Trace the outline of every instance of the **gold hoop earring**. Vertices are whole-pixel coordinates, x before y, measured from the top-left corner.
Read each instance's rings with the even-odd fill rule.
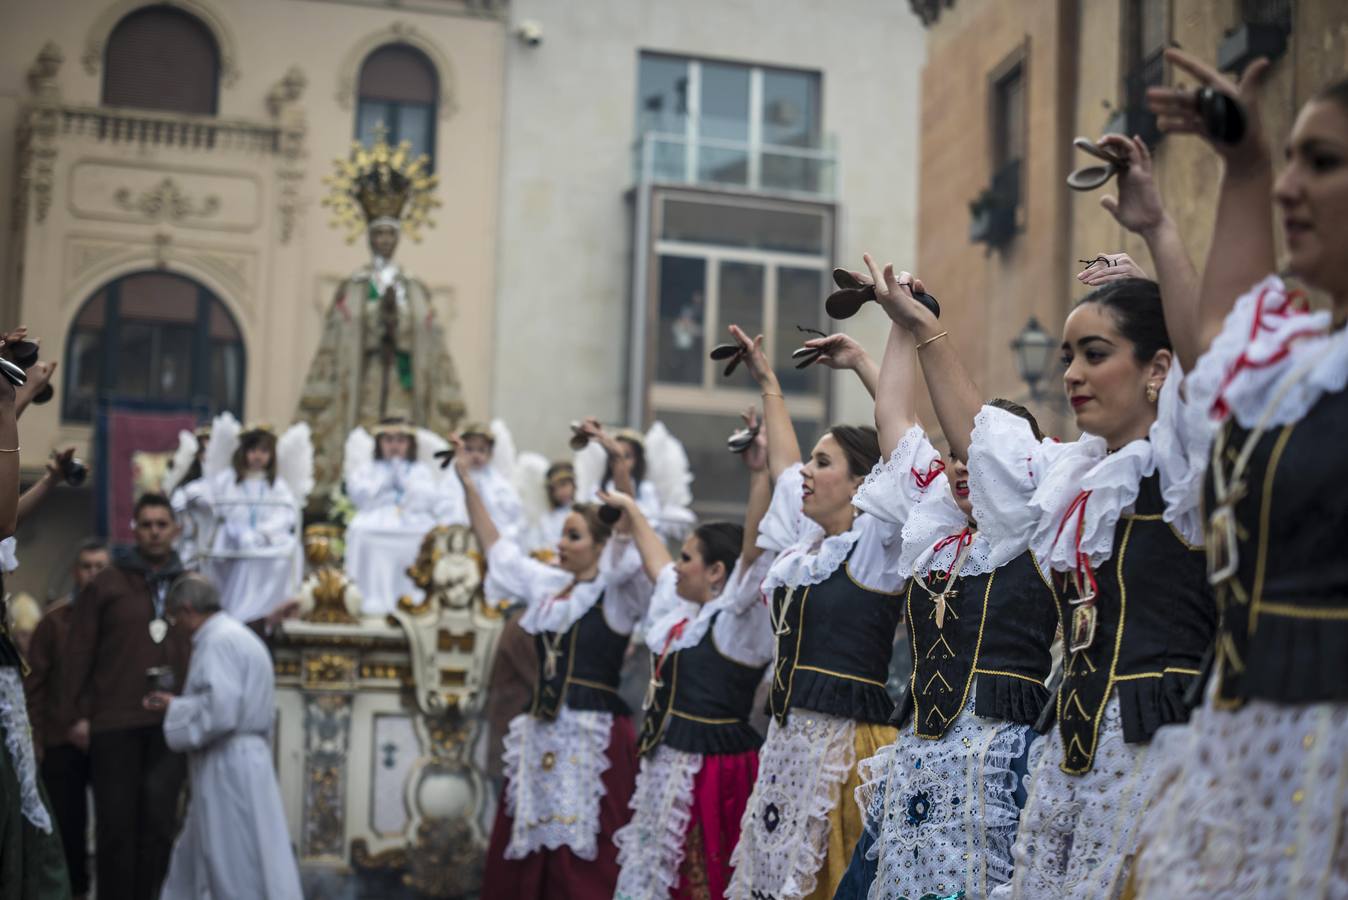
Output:
[[[1149,403],[1157,403],[1159,393],[1157,387],[1153,384],[1149,384],[1146,389],[1146,398]]]

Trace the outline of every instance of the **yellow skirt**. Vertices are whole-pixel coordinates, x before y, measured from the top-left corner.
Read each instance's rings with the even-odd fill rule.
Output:
[[[880,748],[894,742],[899,732],[892,726],[858,722],[855,727],[854,746],[856,763],[851,767],[839,798],[839,803],[828,813],[829,829],[827,854],[823,868],[819,871],[815,890],[805,900],[831,900],[848,867],[855,848],[864,830],[861,812],[854,799],[856,790],[860,785],[857,763],[876,754]]]

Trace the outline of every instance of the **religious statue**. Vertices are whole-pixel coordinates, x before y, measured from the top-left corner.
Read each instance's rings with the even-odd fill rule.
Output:
[[[321,502],[342,478],[342,452],[347,435],[358,425],[369,429],[392,417],[440,434],[451,431],[464,412],[462,393],[441,326],[437,322],[426,285],[406,273],[393,259],[402,231],[417,241],[422,226],[431,226],[428,211],[439,203],[431,196],[437,180],[425,172],[426,156],[412,159],[408,142],[391,148],[381,132],[371,148],[355,143],[348,159],[336,160],[336,173],[325,181],[333,188],[323,204],[333,209],[334,223],[349,229],[349,241],[364,230],[373,259],[339,286],[324,324],[322,336],[301,394],[297,417],[311,425],[315,456],[315,498]]]

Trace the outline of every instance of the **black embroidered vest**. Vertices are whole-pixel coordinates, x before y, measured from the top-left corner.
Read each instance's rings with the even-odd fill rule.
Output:
[[[608,626],[603,613],[602,593],[592,607],[561,635],[550,633],[535,635],[535,649],[540,662],[538,678],[529,712],[536,717],[554,719],[563,703],[575,710],[607,711],[620,715],[630,715],[630,709],[618,694],[621,668],[630,636],[617,633]],[[558,650],[553,678],[547,678],[547,646],[551,642]]]
[[[1118,692],[1125,742],[1146,743],[1161,725],[1187,721],[1191,709],[1185,696],[1200,672],[1203,658],[1215,635],[1217,612],[1207,581],[1203,548],[1189,545],[1162,516],[1164,506],[1158,474],[1141,481],[1133,515],[1121,515],[1116,525],[1111,559],[1095,568],[1097,621],[1094,638],[1089,647],[1067,655],[1055,710],[1064,747],[1063,772],[1081,775],[1092,768],[1103,711],[1111,693]],[[1066,631],[1071,631],[1076,590],[1064,573],[1054,573],[1060,615]]]
[[[1348,529],[1348,485],[1344,451],[1348,441],[1348,390],[1322,396],[1301,421],[1267,430],[1256,443],[1247,468],[1243,496],[1234,506],[1237,561],[1235,574],[1214,588],[1222,615],[1216,650],[1219,676],[1216,704],[1230,708],[1254,698],[1283,703],[1334,702],[1348,701],[1348,556],[1343,545]],[[1231,421],[1224,426],[1224,454],[1214,462],[1228,477],[1250,431]],[[1205,477],[1205,512],[1209,514],[1216,508],[1212,468]],[[1225,536],[1214,532],[1209,519],[1208,541],[1218,543]]]
[[[839,717],[880,724],[887,723],[895,707],[885,688],[896,628],[902,614],[902,595],[872,591],[853,580],[846,562],[821,583],[793,589],[778,586],[773,597],[773,618],[778,624],[770,708],[778,724],[784,724],[791,709],[797,707]]]
[[[1052,585],[1042,574],[1029,550],[993,572],[962,577],[946,595],[943,623],[939,628],[936,598],[946,586],[947,573],[933,572],[923,579],[924,587],[911,578],[905,595],[914,666],[909,690],[895,724],[902,725],[911,713],[916,736],[929,739],[939,738],[965,707],[971,686],[975,688],[975,713],[980,716],[1033,726],[1050,696],[1045,685],[1051,666],[1050,648],[1058,625],[1058,614]]]
[[[685,752],[704,754],[734,754],[758,749],[763,739],[748,723],[755,692],[767,666],[746,666],[723,655],[716,646],[713,632],[718,612],[697,644],[686,649],[669,653],[661,669],[661,685],[657,690],[651,707],[646,711],[638,741],[638,751],[644,756],[662,743]],[[658,654],[651,653],[652,668],[658,663]]]

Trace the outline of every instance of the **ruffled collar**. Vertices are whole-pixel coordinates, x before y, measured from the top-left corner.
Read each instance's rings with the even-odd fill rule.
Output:
[[[609,575],[602,570],[594,580],[575,583],[566,597],[559,596],[572,582],[572,575],[559,567],[556,571],[555,584],[548,583],[546,597],[529,604],[520,621],[521,628],[531,634],[565,632],[601,600],[608,586]]]
[[[1217,338],[1197,363],[1187,386],[1191,397],[1203,404],[1205,413],[1217,420],[1233,417],[1242,428],[1251,429],[1258,424],[1286,378],[1301,373],[1269,413],[1267,427],[1279,427],[1302,419],[1324,394],[1342,391],[1348,383],[1348,331],[1332,330],[1332,316],[1328,310],[1308,311],[1299,292],[1288,292],[1280,278],[1271,275],[1255,285],[1237,301]]]
[[[812,528],[806,530],[800,541],[780,553],[773,562],[763,583],[762,590],[769,594],[781,585],[790,588],[817,584],[827,579],[844,563],[862,534],[868,514],[862,513],[855,518],[850,530],[836,535],[826,536],[816,523],[810,522]]]
[[[652,609],[656,611],[645,638],[647,647],[656,654],[681,651],[696,646],[702,639],[718,613],[733,606],[735,597],[726,591],[703,605],[678,597],[675,587],[674,569],[672,563],[661,572],[652,601]],[[670,632],[681,622],[685,622],[681,632],[670,641]]]
[[[949,572],[966,543],[972,542],[960,572],[964,577],[988,573],[1010,560],[995,560],[993,545],[982,532],[968,530],[972,527],[945,486],[938,491],[929,492],[914,508],[903,528],[898,570],[903,579],[915,575],[924,576],[932,571]]]

